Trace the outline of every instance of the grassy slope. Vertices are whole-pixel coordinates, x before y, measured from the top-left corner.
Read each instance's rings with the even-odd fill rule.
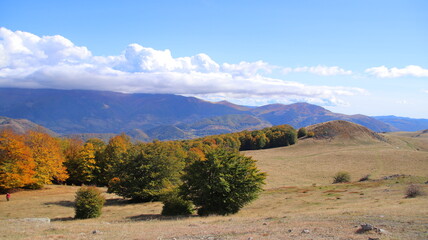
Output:
[[[428,140],[388,135],[389,143],[379,142],[363,143],[352,141],[315,141],[311,139],[304,140],[294,146],[267,150],[244,152],[258,160],[259,167],[268,173],[266,189],[260,198],[235,215],[229,216],[194,217],[183,219],[165,219],[159,215],[162,205],[158,203],[126,204],[117,196],[105,194],[108,199],[101,218],[93,220],[73,220],[73,211],[72,204],[77,187],[49,186],[45,190],[20,192],[12,194],[12,201],[6,202],[4,198],[0,199],[0,239],[196,239],[247,239],[251,237],[255,239],[368,239],[368,237],[379,237],[383,239],[428,239],[428,196],[411,199],[404,198],[404,190],[409,182],[423,183],[428,180]],[[416,176],[385,181],[331,185],[331,176],[339,170],[349,171],[354,181],[366,174],[371,174],[375,178],[398,173]],[[387,236],[374,233],[356,234],[356,225],[365,222],[373,224],[390,232]],[[27,217],[50,217],[53,223],[45,224],[26,223],[18,220]],[[309,234],[301,233],[304,228],[310,230]],[[94,229],[102,232],[98,234],[91,234]]]

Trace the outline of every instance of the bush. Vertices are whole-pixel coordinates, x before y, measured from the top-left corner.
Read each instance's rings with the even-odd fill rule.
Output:
[[[310,138],[314,137],[315,135],[316,134],[312,131],[310,131],[307,133],[307,137]]]
[[[82,187],[76,192],[75,205],[75,218],[82,219],[93,218],[98,218],[101,214],[101,210],[105,202],[105,198],[101,194],[101,193],[97,188],[93,187]]]
[[[165,216],[176,216],[180,215],[184,216],[193,214],[194,208],[194,207],[191,201],[185,200],[176,194],[178,193],[172,193],[163,197],[162,201],[164,205],[161,214]]]
[[[423,195],[423,192],[420,186],[413,184],[412,184],[408,186],[406,190],[406,197],[409,198],[415,198],[415,197]]]
[[[299,129],[297,135],[298,135],[298,139],[299,138],[307,136],[308,132],[307,132],[306,128],[303,127]]]
[[[265,173],[261,173],[257,168],[253,159],[242,155],[238,152],[232,152],[219,148],[207,153],[205,161],[197,161],[188,166],[185,170],[185,174],[183,177],[183,184],[180,188],[180,194],[193,202],[198,208],[198,215],[204,215],[216,214],[225,215],[235,213],[239,211],[242,207],[258,197],[264,183]]]
[[[333,183],[343,183],[350,182],[350,174],[347,172],[338,172],[338,174],[337,172],[333,178]]]
[[[370,180],[371,175],[369,174],[366,175],[359,179],[359,182],[367,181]]]

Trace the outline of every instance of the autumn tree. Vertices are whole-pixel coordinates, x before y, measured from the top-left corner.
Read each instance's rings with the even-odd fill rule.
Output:
[[[59,140],[45,133],[32,131],[29,131],[25,136],[25,141],[27,145],[31,150],[32,154],[35,164],[35,182],[29,187],[34,188],[41,188],[45,184],[51,184],[53,180],[60,182],[65,181],[68,177],[64,163],[65,159],[61,148]]]
[[[10,189],[23,187],[35,183],[35,173],[36,164],[33,158],[31,150],[25,143],[25,140],[23,136],[16,134],[10,130],[0,131],[0,192],[4,192]]]

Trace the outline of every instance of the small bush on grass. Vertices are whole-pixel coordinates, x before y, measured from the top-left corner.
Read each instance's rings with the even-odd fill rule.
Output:
[[[350,180],[351,178],[349,173],[348,172],[344,172],[342,171],[337,173],[336,173],[334,177],[333,178],[333,184],[338,183],[343,183],[350,182]]]
[[[100,216],[102,208],[105,202],[105,198],[101,194],[101,193],[97,188],[93,187],[86,187],[84,186],[79,189],[76,194],[75,203],[75,218],[79,219],[96,218]]]
[[[406,190],[406,197],[409,198],[415,198],[415,197],[423,195],[423,192],[420,186],[413,184],[412,184],[408,186]]]
[[[366,175],[359,179],[359,182],[367,181],[370,180],[371,175],[369,174]]]
[[[174,192],[164,196],[162,199],[162,201],[164,205],[161,214],[165,216],[184,216],[191,215],[194,211],[194,207],[191,201],[185,200],[181,198],[178,194]]]
[[[307,136],[308,132],[306,129],[306,128],[303,127],[299,129],[298,132],[298,138],[301,138]]]

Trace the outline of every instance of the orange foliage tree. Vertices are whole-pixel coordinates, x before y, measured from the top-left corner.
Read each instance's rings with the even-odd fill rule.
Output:
[[[25,136],[27,146],[31,149],[32,155],[36,165],[35,169],[36,173],[34,177],[36,181],[29,187],[36,188],[41,188],[45,184],[50,184],[54,180],[58,182],[65,181],[68,177],[64,163],[65,159],[63,154],[59,140],[45,133],[37,132],[33,131],[29,131]]]
[[[35,173],[36,164],[32,156],[31,149],[25,144],[25,140],[23,136],[16,134],[10,130],[7,130],[0,132],[0,191],[4,192],[10,189],[23,187],[35,183]]]

